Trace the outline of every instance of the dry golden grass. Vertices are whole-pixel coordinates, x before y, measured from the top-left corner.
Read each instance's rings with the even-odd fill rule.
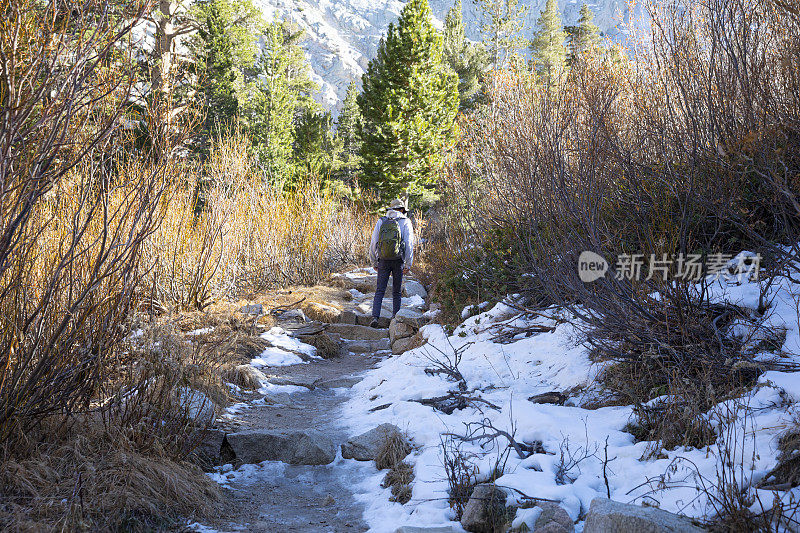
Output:
[[[125,430],[89,421],[75,421],[69,429],[51,433],[46,444],[33,444],[23,455],[18,449],[0,462],[0,489],[4,505],[0,506],[0,521],[6,531],[151,531],[175,527],[180,519],[208,517],[217,511],[220,498],[219,488],[197,466],[184,462],[175,461],[151,449],[144,452],[127,438]]]
[[[259,370],[249,365],[235,365],[223,370],[222,376],[225,381],[246,390],[257,390],[262,386],[262,382],[266,380],[266,376]]]
[[[191,170],[172,180],[160,227],[149,241],[145,255],[148,264],[153,265],[152,284],[157,298],[184,309],[202,309],[222,298],[256,294],[267,289],[292,285],[309,285],[321,281],[331,272],[360,260],[366,250],[373,221],[364,208],[349,203],[311,181],[300,184],[293,192],[286,192],[264,181],[247,157],[248,140],[240,134],[215,141],[205,171]]]
[[[381,485],[384,489],[391,487],[391,491],[392,495],[389,501],[395,501],[404,504],[411,500],[412,490],[411,484],[414,478],[413,466],[403,460],[389,470],[383,480]]]
[[[376,454],[375,461],[376,466],[379,470],[396,467],[411,451],[411,447],[406,436],[391,432],[386,432],[383,443]]]

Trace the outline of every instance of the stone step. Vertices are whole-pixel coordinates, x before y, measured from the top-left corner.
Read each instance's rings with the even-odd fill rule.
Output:
[[[326,326],[326,331],[341,336],[343,340],[376,340],[389,338],[389,329],[373,328],[366,326],[351,324],[334,323]]]
[[[374,353],[380,351],[387,351],[391,349],[391,345],[388,336],[384,338],[372,340],[355,340],[345,341],[344,346],[345,349],[353,353]]]
[[[323,381],[317,382],[316,386],[323,389],[346,388],[350,388],[361,381],[364,378],[358,377],[341,377]]]
[[[268,377],[267,382],[274,385],[289,386],[297,386],[304,387],[310,390],[315,390],[315,382],[312,380],[299,378],[293,379],[281,377]]]
[[[243,464],[255,464],[268,460],[285,462],[289,464],[320,465],[329,464],[335,460],[337,449],[329,437],[316,430],[309,429],[304,431],[252,430],[233,433],[226,435],[223,447],[227,445],[236,462]]]

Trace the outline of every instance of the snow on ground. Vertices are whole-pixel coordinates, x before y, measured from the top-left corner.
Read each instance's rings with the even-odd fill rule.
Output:
[[[260,336],[275,347],[290,351],[302,353],[309,356],[316,356],[316,348],[308,344],[302,342],[296,338],[291,336],[287,331],[277,326],[272,328]]]
[[[380,487],[384,472],[367,475],[357,487],[367,509],[364,517],[374,532],[392,532],[400,525],[432,526],[453,524],[454,515],[447,502],[448,485],[443,467],[442,434],[466,434],[469,425],[482,420],[512,434],[519,443],[541,442],[545,452],[522,459],[512,452],[497,484],[510,489],[510,504],[524,495],[557,500],[576,522],[583,519],[593,498],[601,496],[628,503],[645,503],[694,517],[708,516],[713,511],[701,487],[715,484],[721,452],[720,443],[701,449],[683,448],[651,454],[653,443],[637,442],[624,428],[632,418],[632,406],[604,407],[590,411],[574,405],[538,405],[526,399],[535,394],[581,388],[589,396],[600,368],[589,360],[586,348],[576,344],[576,330],[568,323],[550,322],[556,330],[499,344],[493,340],[495,328],[503,324],[526,325],[503,303],[466,320],[449,335],[440,325],[429,325],[421,329],[429,344],[384,361],[353,388],[352,396],[343,407],[343,422],[354,436],[387,421],[404,429],[418,448],[407,460],[414,465],[415,478],[412,499],[407,505],[389,502],[389,491]],[[706,415],[721,435],[737,445],[733,448],[745,467],[738,477],[753,485],[776,465],[777,438],[791,423],[795,408],[786,401],[800,397],[800,374],[771,371],[763,374],[757,387],[745,397],[719,405]],[[444,375],[425,373],[435,359],[454,358],[457,350],[462,355],[458,367],[473,395],[500,408],[482,402],[448,415],[413,401],[444,395],[456,385]],[[786,279],[774,284],[770,293],[771,308],[765,320],[770,326],[788,331],[783,351],[800,354],[800,337],[794,296],[798,290]],[[720,280],[713,285],[713,297],[754,309],[758,307],[759,284],[745,280]],[[462,451],[473,454],[481,478],[487,478],[507,442],[502,436],[495,442],[462,444]],[[566,463],[579,461],[565,472],[558,472],[564,456]],[[772,493],[760,491],[763,502],[772,502]],[[373,412],[369,409],[389,403],[391,407]],[[538,318],[534,323],[547,324],[547,319]],[[520,522],[533,517],[519,515]]]
[[[319,358],[316,354],[316,348],[303,342],[292,336],[285,330],[276,326],[260,336],[272,345],[266,348],[259,356],[252,359],[250,365],[256,368],[284,366],[307,363],[299,354],[303,354],[310,357]]]
[[[261,368],[267,366],[287,366],[305,363],[301,357],[294,353],[274,347],[267,347],[259,356],[252,359],[250,365],[256,368]]]

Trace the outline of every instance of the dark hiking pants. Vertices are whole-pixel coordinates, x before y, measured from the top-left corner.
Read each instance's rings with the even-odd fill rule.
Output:
[[[373,318],[379,318],[381,313],[382,303],[386,290],[390,274],[391,274],[393,282],[392,292],[393,302],[393,315],[397,313],[401,307],[401,297],[403,270],[403,259],[391,260],[385,260],[381,259],[378,263],[377,272],[377,284],[376,291],[373,303],[373,310],[372,314]]]

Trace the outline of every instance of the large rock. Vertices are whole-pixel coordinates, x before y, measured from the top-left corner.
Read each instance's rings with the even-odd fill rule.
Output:
[[[316,355],[325,359],[329,359],[337,357],[341,355],[343,343],[340,335],[333,333],[320,332],[310,335],[297,335],[300,340],[316,348]]]
[[[696,526],[687,518],[657,508],[626,504],[603,498],[595,498],[591,503],[590,509],[585,522],[583,533],[703,533],[702,529]]]
[[[407,297],[419,296],[424,299],[427,299],[428,294],[424,286],[419,282],[415,280],[408,279],[404,282],[403,287],[403,295]]]
[[[371,314],[358,314],[357,317],[357,325],[369,326],[373,320]],[[391,312],[388,312],[388,316],[382,316],[378,318],[378,327],[381,329],[385,329],[389,328],[391,320]]]
[[[409,324],[393,320],[390,324],[389,330],[389,334],[391,342],[394,343],[397,339],[401,339],[413,336],[417,330]]]
[[[344,339],[351,340],[371,340],[388,339],[389,334],[387,330],[358,325],[344,324],[331,324],[326,327],[327,332],[339,335]]]
[[[334,276],[337,281],[337,284],[348,290],[353,289],[363,293],[374,292],[377,284],[377,274],[341,274]],[[392,278],[390,275],[387,286],[387,292],[391,293],[393,282]]]
[[[279,461],[291,464],[314,465],[330,464],[336,457],[336,447],[328,437],[316,430],[294,431],[260,430],[249,430],[226,435],[226,441],[235,456],[236,461],[243,463],[259,463],[266,460]]]
[[[192,451],[192,455],[200,465],[207,468],[220,464],[222,446],[226,435],[225,431],[217,429],[208,429],[198,433],[199,441],[197,447]]]
[[[393,304],[391,300],[384,299],[382,303],[380,316],[390,319],[392,318],[393,308]],[[373,305],[371,299],[370,301],[364,302],[360,304],[356,307],[356,310],[364,315],[372,316]]]
[[[366,461],[375,460],[382,448],[388,440],[398,438],[405,439],[401,431],[397,426],[388,423],[384,423],[367,432],[350,439],[341,446],[342,452],[342,457],[346,459],[354,459],[360,461]]]
[[[427,319],[422,312],[406,308],[402,308],[395,316],[393,320],[394,322],[406,324],[416,329],[420,328],[427,323]]]
[[[351,340],[345,341],[344,345],[345,349],[352,353],[373,353],[383,351],[387,351],[391,349],[391,344],[389,338],[385,338],[370,340]]]
[[[341,388],[350,388],[361,381],[364,378],[358,377],[341,377],[315,383],[318,388],[328,389]]]
[[[418,331],[413,337],[409,337],[398,339],[392,343],[391,347],[393,355],[398,355],[423,345],[426,341]]]
[[[301,309],[292,309],[287,311],[280,315],[280,318],[286,320],[293,320],[304,323],[308,321],[308,319],[305,314]]]
[[[263,306],[260,304],[248,304],[250,305],[245,305],[239,309],[239,313],[240,312],[247,315],[251,315],[260,316],[264,314]]]
[[[357,319],[357,315],[354,311],[350,310],[345,310],[341,313],[339,322],[343,324],[349,324],[354,325],[358,323]]]
[[[507,521],[506,493],[493,484],[479,484],[474,489],[464,509],[461,520],[462,527],[472,533],[494,533],[501,530],[502,525]]]
[[[295,378],[290,378],[275,376],[267,378],[267,382],[274,385],[283,386],[288,386],[303,387],[313,391],[316,387],[315,383],[312,378],[307,378],[305,379],[301,377]]]
[[[176,400],[179,408],[186,416],[189,420],[198,425],[203,426],[211,425],[215,419],[215,404],[205,393],[186,387],[181,387],[176,392]]]
[[[560,505],[550,502],[538,502],[537,504],[542,510],[535,523],[534,532],[549,533],[573,533],[574,529],[574,523],[569,515]]]
[[[568,398],[565,394],[557,391],[548,392],[540,394],[529,397],[528,400],[529,401],[536,404],[548,404],[563,405]]]

